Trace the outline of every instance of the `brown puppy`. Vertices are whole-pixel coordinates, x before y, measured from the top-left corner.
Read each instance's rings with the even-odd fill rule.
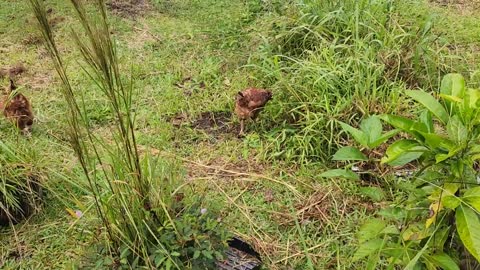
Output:
[[[12,121],[15,125],[24,135],[28,135],[30,133],[34,118],[31,106],[29,100],[23,95],[19,93],[15,93],[14,91],[16,87],[12,79],[10,79],[10,84],[7,90],[7,93],[3,99],[0,103],[0,109],[3,109],[3,113],[6,118]]]
[[[239,137],[244,136],[244,121],[248,119],[255,119],[258,115],[261,110],[265,105],[272,97],[272,92],[264,89],[249,88],[238,93],[236,97],[235,108],[235,114],[239,117],[240,121],[240,128]]]

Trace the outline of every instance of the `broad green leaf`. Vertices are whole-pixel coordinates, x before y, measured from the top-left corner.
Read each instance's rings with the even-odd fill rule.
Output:
[[[468,95],[467,96],[468,104],[467,104],[470,109],[476,109],[478,108],[477,104],[480,99],[480,90],[476,89],[468,89],[467,91]]]
[[[473,161],[479,160],[480,158],[480,154],[476,154],[472,156],[471,159]]]
[[[419,90],[406,90],[407,95],[423,105],[424,106],[434,115],[442,122],[445,124],[448,123],[449,117],[449,116],[445,109],[434,97],[427,93]]]
[[[199,258],[200,256],[200,250],[195,250],[193,257],[194,260]]]
[[[381,216],[387,219],[399,221],[404,219],[406,217],[407,213],[407,212],[404,208],[400,207],[389,207],[382,209],[377,213]]]
[[[429,256],[425,256],[437,266],[444,270],[460,270],[460,269],[456,262],[448,255],[444,253],[440,253]]]
[[[453,209],[457,208],[461,203],[461,201],[457,196],[453,195],[447,195],[443,197],[443,201],[442,203],[446,208]]]
[[[455,195],[459,189],[461,185],[462,184],[456,183],[446,183],[441,187],[435,188],[435,190],[428,198],[429,200],[433,202],[437,202],[441,201],[442,206],[450,209],[454,209],[459,206],[461,202],[459,198]]]
[[[372,115],[366,119],[365,119],[361,122],[360,127],[361,131],[366,135],[367,139],[367,143],[368,143],[370,148],[371,148],[370,143],[376,141],[381,137],[382,131],[382,124],[380,120],[377,116]]]
[[[202,252],[203,256],[209,259],[213,259],[212,253],[211,251],[203,250]]]
[[[461,74],[455,73],[451,74],[447,74],[446,76],[451,78],[452,84],[452,90],[451,95],[456,96],[462,98],[464,97],[465,89],[465,81],[464,77]]]
[[[460,205],[456,210],[456,223],[457,231],[459,235],[462,242],[469,252],[480,262],[480,222],[478,216],[472,209],[464,205]]]
[[[445,227],[437,229],[437,230],[433,236],[433,240],[429,241],[428,245],[435,250],[443,250],[445,244],[449,237],[450,227]]]
[[[361,151],[354,147],[348,146],[349,147],[344,147],[339,149],[333,156],[333,160],[343,161],[356,160],[368,160],[368,159]]]
[[[440,89],[440,93],[446,95],[451,95],[456,97],[463,98],[464,97],[465,89],[465,82],[464,78],[461,74],[455,73],[451,73],[446,75],[445,75],[442,80]]]
[[[368,147],[368,138],[366,134],[359,130],[345,123],[341,122],[340,123],[340,124],[343,130],[347,132],[354,138],[356,142],[360,143],[362,146],[367,147]]]
[[[363,243],[375,238],[386,228],[386,222],[380,219],[373,218],[368,220],[362,225],[357,233],[357,237],[360,243]]]
[[[417,142],[413,140],[399,140],[394,143],[387,148],[386,153],[386,157],[382,158],[381,163],[386,163],[392,166],[401,166],[406,164],[418,158],[428,149],[422,146]]]
[[[378,253],[374,254],[376,253],[372,254],[371,254],[367,260],[367,264],[365,268],[365,270],[374,270],[378,269],[377,266],[377,264],[381,261],[379,257],[379,255]]]
[[[411,270],[422,269],[417,263],[419,259],[423,256],[423,252],[424,254],[426,250],[427,250],[429,241],[428,241],[426,245],[424,245],[424,246],[420,251],[416,253],[415,257],[409,261],[409,263],[405,266],[404,270]]]
[[[387,114],[385,114],[380,116],[380,118],[389,124],[398,129],[409,132],[414,123],[416,123],[412,120],[404,117],[393,115]],[[426,129],[425,132],[429,132]]]
[[[415,241],[424,239],[430,237],[432,233],[429,231],[425,229],[425,225],[424,222],[419,222],[411,224],[402,232],[402,237],[404,241],[410,240]]]
[[[428,133],[432,133],[434,132],[434,128],[433,124],[432,115],[428,110],[424,110],[421,114],[420,116],[420,120],[423,124],[427,130]]]
[[[441,148],[450,151],[456,148],[457,145],[453,142],[451,141],[447,138],[437,134],[433,133],[419,133],[424,137],[424,141],[429,147],[434,148]]]
[[[360,245],[360,246],[357,250],[353,256],[352,261],[353,262],[355,262],[372,254],[382,248],[383,243],[383,239],[374,239]]]
[[[472,145],[474,146],[470,147],[468,155],[469,154],[476,154],[480,153],[480,145],[476,144],[477,145]]]
[[[406,252],[405,247],[400,244],[396,243],[392,243],[390,242],[386,248],[382,250],[382,255],[386,255],[384,256],[389,257],[399,258],[404,256]],[[390,267],[386,269],[395,269]]]
[[[377,202],[378,202],[382,201],[385,197],[385,195],[382,189],[378,187],[361,187],[360,190],[359,190],[362,195],[369,197],[372,201]]]
[[[416,268],[413,269],[415,270],[438,270],[434,262],[429,260],[430,259],[428,255],[426,254],[421,257],[421,262],[423,263],[417,263]]]
[[[457,159],[450,162],[450,171],[458,180],[458,178],[462,178],[464,169],[465,169],[465,164],[459,159]]]
[[[320,177],[331,178],[342,178],[355,180],[359,180],[359,176],[357,174],[350,170],[342,169],[331,169],[333,170],[329,170],[320,174]]]
[[[480,212],[480,187],[476,187],[472,188],[469,188],[464,194],[462,198],[463,200],[478,211]]]
[[[464,100],[462,104],[461,105],[463,106],[458,106],[462,110],[458,113],[461,113],[463,122],[475,125],[478,123],[478,108],[479,110],[478,102],[480,98],[480,90],[468,88],[466,92]]]
[[[447,132],[449,136],[450,139],[454,141],[458,144],[462,144],[466,142],[468,138],[468,131],[467,129],[456,115],[452,117],[451,116],[450,120],[447,125]]]
[[[438,163],[442,162],[446,160],[450,157],[452,157],[447,154],[438,154],[435,156],[436,162],[437,163]]]
[[[470,147],[467,155],[469,155],[471,160],[474,161],[480,158],[480,145],[476,144]]]
[[[461,104],[462,102],[463,104],[464,100],[458,97],[450,95],[440,94],[440,97],[447,101]]]
[[[428,131],[427,127],[425,127],[423,123],[416,122],[407,118],[393,115],[385,114],[386,115],[381,115],[380,118],[384,121],[388,123],[395,128],[406,132],[416,137],[417,139],[421,140],[424,138],[418,133],[421,132],[428,133]]]
[[[454,156],[462,150],[463,150],[463,147],[458,147],[454,149],[452,149],[447,153],[449,154],[438,154],[435,156],[436,162],[437,164],[450,158]]]
[[[379,139],[375,141],[371,142],[369,142],[371,148],[374,148],[379,146],[383,143],[384,143],[389,139],[399,133],[400,131],[399,129],[396,129],[389,131],[381,135]]]
[[[388,226],[383,230],[382,230],[381,234],[393,234],[397,235],[401,233],[400,232],[398,228],[394,225],[390,225]]]
[[[433,25],[433,21],[430,19],[429,19],[423,24],[422,31],[422,38],[426,36],[431,30]]]

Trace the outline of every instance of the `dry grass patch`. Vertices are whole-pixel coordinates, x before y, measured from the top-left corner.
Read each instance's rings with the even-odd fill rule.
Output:
[[[470,15],[476,13],[478,13],[480,6],[480,0],[431,0],[432,3],[439,6],[452,8],[458,11],[460,14],[465,15]]]

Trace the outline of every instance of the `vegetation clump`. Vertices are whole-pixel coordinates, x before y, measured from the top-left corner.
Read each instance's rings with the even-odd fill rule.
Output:
[[[478,183],[476,164],[479,158],[480,128],[480,89],[467,88],[463,77],[459,74],[448,74],[443,78],[439,94],[441,101],[429,94],[419,90],[407,90],[405,94],[420,104],[420,111],[417,117],[413,119],[391,114],[385,114],[378,117],[370,117],[361,124],[363,132],[343,123],[343,128],[353,136],[364,148],[347,147],[339,149],[334,156],[336,160],[356,162],[369,160],[361,151],[367,146],[378,146],[400,131],[409,137],[389,142],[383,157],[376,162],[398,167],[417,160],[417,168],[413,176],[397,183],[395,187],[399,189],[398,202],[391,207],[378,212],[383,219],[371,219],[363,225],[358,233],[359,247],[353,258],[355,262],[368,256],[369,267],[385,266],[427,269],[468,269],[468,265],[478,265],[475,260],[480,261],[480,239],[474,235],[480,229],[479,208],[480,189]],[[337,169],[323,173],[327,178],[332,176],[359,179],[353,171]],[[396,128],[383,135],[379,118]],[[465,256],[461,249],[468,251],[475,259]]]
[[[385,112],[395,111],[402,105],[397,93],[405,87],[412,88],[420,87],[427,91],[438,88],[440,75],[448,69],[442,44],[437,41],[437,35],[431,32],[432,21],[427,19],[420,24],[410,25],[403,22],[397,15],[400,4],[396,1],[343,0],[345,1],[305,1],[300,5],[288,5],[268,22],[271,27],[252,63],[253,68],[259,71],[263,81],[279,92],[276,96],[277,104],[270,109],[279,124],[271,130],[266,139],[265,147],[269,156],[300,162],[319,161],[326,162],[341,144],[340,139],[336,134],[341,130],[336,120],[357,121],[365,114],[376,111]]]
[[[0,226],[10,226],[24,220],[39,209],[43,199],[43,189],[40,176],[34,165],[28,163],[28,156],[18,147],[14,147],[0,140]]]
[[[143,267],[159,269],[183,269],[187,267],[212,267],[216,260],[222,259],[226,245],[227,235],[222,226],[208,215],[198,214],[199,209],[193,208],[197,214],[188,213],[192,208],[175,209],[175,204],[182,203],[173,196],[178,184],[177,175],[172,171],[174,166],[164,161],[159,157],[141,156],[136,139],[133,78],[127,81],[120,68],[116,48],[111,35],[104,2],[99,0],[95,3],[99,13],[94,16],[87,15],[84,4],[78,0],[71,1],[85,33],[74,32],[73,37],[84,60],[84,70],[89,79],[94,82],[109,104],[113,122],[111,142],[97,135],[90,125],[89,116],[84,103],[84,93],[75,91],[65,67],[63,58],[59,51],[51,28],[48,23],[46,10],[39,0],[30,0],[31,4],[40,27],[49,55],[62,82],[62,93],[68,105],[68,133],[70,145],[74,151],[82,169],[86,184],[85,188],[90,196],[98,218],[105,233],[106,247],[98,261],[96,266],[113,266],[128,269]],[[85,34],[86,40],[80,37]]]

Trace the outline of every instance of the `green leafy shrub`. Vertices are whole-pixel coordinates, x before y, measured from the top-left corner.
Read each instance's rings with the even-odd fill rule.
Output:
[[[170,247],[169,249],[173,251],[176,256],[177,264],[181,265],[185,265],[190,269],[211,269],[215,268],[215,264],[218,260],[222,260],[227,247],[226,242],[230,235],[220,224],[217,216],[205,208],[200,208],[200,204],[194,204],[186,209],[175,219],[174,223],[177,231],[163,227],[159,227],[160,240]],[[163,260],[165,256],[158,252],[153,259],[156,263],[156,267],[159,267],[158,263]]]
[[[383,132],[383,127],[380,118],[376,116],[370,116],[362,121],[360,124],[360,129],[355,128],[346,123],[340,122],[342,129],[351,135],[354,139],[361,147],[360,149],[350,146],[340,148],[333,156],[333,160],[338,161],[342,161],[355,162],[365,164],[367,168],[368,166],[378,162],[379,159],[372,150],[385,143],[389,139],[399,133],[398,128],[387,132]],[[328,171],[321,174],[324,177],[342,177],[346,178],[359,179],[357,174],[347,168],[343,169],[337,169]],[[350,167],[356,163],[351,163],[349,167]],[[368,173],[368,169],[364,171]]]
[[[214,269],[217,261],[222,260],[227,247],[226,241],[230,238],[230,234],[226,231],[224,226],[219,222],[215,212],[211,212],[205,208],[201,208],[200,203],[194,203],[191,205],[177,209],[176,217],[170,222],[163,224],[157,225],[155,232],[149,237],[151,242],[148,248],[148,258],[152,266],[156,269]],[[119,256],[117,265],[119,269],[130,269],[138,267],[142,265],[141,258],[136,254],[132,253],[131,248],[127,245],[123,245],[118,249]],[[110,260],[102,259],[97,260],[97,267],[110,267],[115,263]]]
[[[406,94],[420,105],[421,111],[416,119],[412,119],[390,114],[379,116],[386,122],[409,136],[391,143],[386,150],[385,156],[379,162],[395,167],[405,165],[415,160],[419,167],[413,178],[399,184],[400,192],[408,194],[399,205],[378,212],[384,219],[372,219],[361,227],[358,236],[360,246],[353,258],[354,262],[368,257],[369,269],[374,269],[379,263],[388,265],[389,269],[400,265],[408,269],[460,269],[459,264],[464,270],[467,264],[475,264],[475,260],[480,261],[480,239],[477,235],[480,228],[480,189],[478,185],[477,163],[480,158],[480,89],[466,88],[464,78],[458,74],[448,74],[443,78],[439,94],[441,102],[427,92],[407,90]],[[337,157],[349,150],[347,155],[343,154],[343,160],[355,161],[360,155],[351,148],[343,148],[336,153]],[[358,131],[344,125],[358,142],[365,141]],[[462,246],[471,254],[472,258],[459,251]],[[345,170],[349,175],[336,175],[343,177],[354,174]],[[327,171],[324,175],[329,176]]]

